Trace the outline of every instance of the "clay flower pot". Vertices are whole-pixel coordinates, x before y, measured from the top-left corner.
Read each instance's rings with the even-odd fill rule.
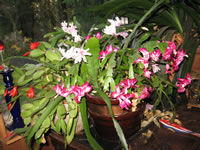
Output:
[[[97,133],[103,140],[111,142],[118,142],[119,138],[116,131],[108,108],[106,104],[102,98],[97,96],[87,96],[87,103],[88,111],[93,123],[95,129]],[[130,137],[140,129],[142,116],[144,111],[144,105],[140,105],[135,112],[128,111],[126,110],[122,110],[119,105],[119,101],[117,100],[111,99],[112,109],[116,120],[117,120],[121,127],[126,138]]]

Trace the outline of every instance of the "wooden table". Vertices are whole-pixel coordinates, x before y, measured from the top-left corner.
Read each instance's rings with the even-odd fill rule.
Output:
[[[74,150],[92,150],[92,149],[88,142],[85,134],[83,133],[79,135],[76,135],[72,142],[67,149]],[[104,140],[98,136],[93,128],[90,129],[93,136],[96,140],[103,148],[103,149],[108,150],[121,150],[122,148],[120,143],[118,140],[116,143],[112,143]],[[55,150],[65,150],[65,146],[64,148],[65,143],[64,136],[61,135],[56,133],[55,131],[51,131],[49,134],[50,139],[53,146],[54,146]],[[141,129],[136,133],[131,136],[131,137],[127,139],[127,143],[129,144],[135,139],[142,133],[144,132],[153,125],[153,122],[152,122],[145,127]]]

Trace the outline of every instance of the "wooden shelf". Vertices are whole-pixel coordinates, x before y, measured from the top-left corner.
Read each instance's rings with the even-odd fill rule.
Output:
[[[190,103],[190,101],[187,105],[188,110],[189,109],[194,108],[200,108],[200,104]]]
[[[189,102],[188,101],[187,107],[188,109],[195,108],[200,108],[200,102],[198,100],[200,96],[200,74],[196,72],[192,72],[190,73],[192,80],[191,84],[187,90]]]

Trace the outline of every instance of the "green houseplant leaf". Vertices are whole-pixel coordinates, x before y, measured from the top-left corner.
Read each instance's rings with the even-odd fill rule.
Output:
[[[56,106],[63,100],[63,97],[59,97],[53,101],[51,101],[51,103],[49,105],[48,109],[46,109],[42,115],[40,117],[33,127],[31,129],[27,137],[27,144],[29,148],[30,149],[31,149],[30,145],[30,141],[31,139],[38,130],[43,122],[46,118],[51,112],[54,108]]]
[[[86,103],[86,101],[84,97],[82,100],[82,103],[79,104],[81,114],[82,120],[86,135],[88,139],[88,141],[92,147],[93,149],[102,150],[104,149],[96,142],[96,141],[91,134],[89,125],[88,120],[85,116],[87,116]]]
[[[176,26],[181,30],[176,10],[177,9],[169,7],[172,4],[168,1],[162,0],[154,2],[147,0],[142,1],[138,0],[129,0],[125,1],[119,0],[115,0],[104,4],[104,9],[107,17],[115,12],[118,14],[124,14],[128,11],[127,16],[135,17],[129,25],[125,23],[119,18],[112,19],[108,20],[107,24],[102,24],[92,27],[86,39],[80,35],[81,31],[80,25],[74,18],[73,23],[61,22],[61,28],[56,28],[57,32],[47,34],[46,37],[50,37],[49,42],[41,42],[38,48],[32,51],[31,57],[22,59],[31,59],[40,65],[25,65],[23,69],[17,68],[14,76],[19,80],[17,84],[20,88],[21,95],[26,96],[30,95],[27,90],[30,85],[35,91],[35,97],[32,104],[24,105],[22,115],[24,117],[26,125],[32,127],[24,131],[27,136],[27,143],[30,147],[30,141],[34,136],[39,144],[43,136],[49,129],[53,129],[58,133],[64,133],[66,144],[70,144],[73,140],[80,110],[85,132],[89,142],[93,149],[103,149],[92,136],[89,125],[85,98],[86,94],[97,95],[103,98],[109,110],[113,123],[121,142],[123,149],[128,149],[128,145],[126,141],[125,136],[119,124],[115,119],[111,103],[109,97],[119,100],[121,109],[128,109],[131,104],[130,96],[132,99],[135,91],[139,94],[137,102],[142,102],[143,93],[146,89],[150,96],[150,88],[158,95],[153,108],[160,105],[164,107],[163,98],[168,102],[174,111],[174,107],[172,101],[167,97],[172,94],[172,86],[169,81],[160,78],[156,78],[157,75],[153,69],[153,65],[156,61],[150,59],[156,49],[160,49],[162,56],[166,51],[166,46],[169,46],[169,43],[161,41],[164,44],[156,42],[159,38],[151,34],[151,28],[149,32],[143,31],[143,25],[146,27],[152,27],[154,20],[161,21],[165,18],[172,19],[171,23],[166,24],[170,27],[164,28],[158,35],[161,35],[172,26]],[[158,25],[164,24],[169,21],[165,20]],[[160,63],[161,65],[168,62],[166,60]],[[125,31],[126,35],[122,35],[121,31]],[[128,8],[127,6],[135,5],[135,7]],[[55,116],[59,118],[54,123]],[[135,15],[130,12],[135,10]],[[114,3],[117,7],[111,7]],[[102,31],[103,35],[97,35]],[[65,121],[67,115],[69,121]],[[141,48],[146,49],[144,53]],[[34,124],[29,124],[33,120]],[[67,102],[68,108],[65,108]],[[127,8],[122,10],[120,8]]]
[[[88,74],[90,75],[92,80],[94,81],[92,82],[97,82],[97,76],[99,72],[98,73],[99,68],[98,70],[99,66],[99,61],[98,59],[100,50],[99,41],[97,38],[92,38],[87,41],[89,42],[87,42],[85,47],[86,49],[89,48],[89,52],[93,55],[92,56],[88,56],[87,59],[88,60],[87,67]],[[96,84],[97,86],[97,83]]]

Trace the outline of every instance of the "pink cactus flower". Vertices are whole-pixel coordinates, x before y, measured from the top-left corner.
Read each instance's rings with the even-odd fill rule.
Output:
[[[84,93],[88,93],[92,90],[92,86],[89,85],[89,82],[84,83],[81,87],[81,88]]]
[[[142,91],[140,96],[138,98],[144,99],[149,97],[150,95],[150,93],[148,93],[152,90],[147,87],[144,87],[143,91]]]
[[[126,79],[125,81],[121,81],[119,84],[120,86],[128,88],[132,88],[136,83],[137,82],[136,78],[132,79]]]
[[[188,72],[185,78],[178,78],[178,82],[177,82],[176,86],[179,87],[178,92],[181,93],[185,91],[185,87],[189,85],[190,83],[191,85],[191,80],[192,80],[189,74]]]
[[[118,84],[115,88],[115,91],[111,93],[111,98],[116,98],[122,94],[124,93],[122,92],[119,85]]]
[[[118,48],[116,46],[113,51],[116,52],[118,51]]]
[[[183,51],[183,49],[179,51],[177,51],[176,59],[175,57],[172,67],[173,65],[173,70],[176,71],[179,69],[179,66],[184,59],[184,57],[188,57],[189,56],[185,54],[187,53]]]
[[[99,31],[98,33],[97,31],[96,38],[101,39],[102,37]]]
[[[89,35],[87,35],[85,39],[86,41],[90,39],[92,37]]]
[[[171,68],[169,64],[166,64],[165,67],[165,73],[167,74],[171,74]]]
[[[55,92],[59,95],[65,97],[69,96],[71,92],[70,91],[66,91],[66,88],[64,86],[64,82],[60,87],[59,84],[54,87]]]
[[[150,59],[156,62],[158,62],[160,58],[161,54],[161,53],[160,49],[158,49],[152,52],[150,57],[152,58]]]
[[[122,90],[121,92],[120,85],[117,85],[115,91],[111,93],[111,98],[115,98],[115,99],[119,100],[120,104],[119,105],[123,110],[124,108],[128,110],[128,107],[132,106],[131,105],[131,101],[129,99],[134,97],[135,95],[133,93],[129,94],[125,94]]]
[[[97,58],[100,59],[105,59],[105,57],[109,54],[113,52],[113,46],[112,45],[108,45],[107,47],[106,45],[106,50],[104,52],[103,50],[99,53],[100,55],[101,56]]]
[[[99,52],[100,57],[99,55],[98,59],[105,59],[105,58],[108,54],[107,55],[106,51],[103,51],[103,50]]]
[[[80,103],[81,98],[87,94],[92,90],[92,85],[91,87],[87,81],[86,83],[85,83],[81,86],[76,86],[78,85],[71,86],[69,90],[67,91],[65,87],[64,86],[64,82],[61,86],[57,85],[54,88],[54,89],[58,96],[59,95],[65,97],[69,96],[72,92],[75,96],[74,100],[78,103]]]
[[[160,71],[160,67],[159,69],[158,64],[152,64],[152,69],[154,73],[156,73]]]
[[[170,61],[172,59],[173,51],[172,49],[166,48],[165,53],[163,55],[163,59],[167,61]]]
[[[136,64],[141,62],[144,66],[144,68],[148,68],[149,62],[150,61],[147,61],[142,57],[139,58],[134,61],[135,64],[136,62]]]
[[[125,94],[127,95],[124,94],[122,95],[118,98],[118,99],[120,103],[119,105],[123,110],[124,108],[128,110],[131,105],[132,105],[130,99],[131,98],[135,97],[134,96],[134,94]]]
[[[76,85],[71,87],[70,90],[71,88],[71,93],[73,93],[75,95],[74,100],[78,103],[82,102],[81,101],[81,99],[84,95],[85,97],[85,94],[89,93],[92,89],[92,86],[89,85],[89,82],[84,83],[82,86],[76,86]]]
[[[111,43],[110,45],[106,46],[107,55],[108,54],[109,54],[113,52],[113,47]]]
[[[140,48],[138,51],[142,53],[143,57],[144,60],[148,61],[150,57],[150,52],[144,48]]]
[[[127,94],[128,92],[128,88],[133,88],[137,81],[135,77],[134,79],[127,79],[124,81],[122,81],[118,84],[123,87],[123,93]]]
[[[150,79],[151,77],[152,72],[149,70],[144,68],[144,70],[143,68],[144,74],[143,75],[148,78]]]
[[[169,42],[168,46],[165,50],[165,53],[163,55],[163,59],[167,61],[170,61],[172,59],[174,47],[174,44],[171,43],[173,42]]]
[[[174,42],[168,41],[168,47],[172,48],[171,49],[176,51],[176,44]]]

